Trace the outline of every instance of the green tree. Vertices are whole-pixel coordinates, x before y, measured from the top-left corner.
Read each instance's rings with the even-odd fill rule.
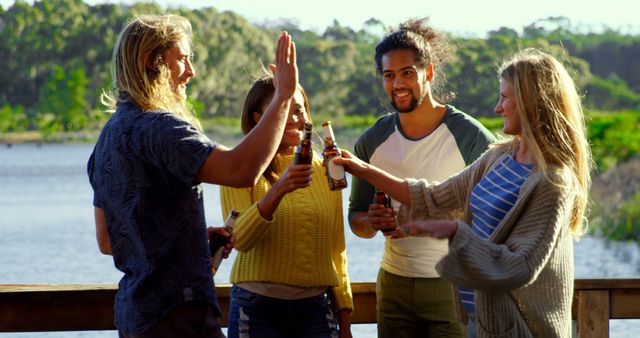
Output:
[[[319,39],[309,45],[296,45],[303,57],[299,58],[300,80],[309,94],[311,107],[316,113],[325,117],[334,119],[345,115],[349,109],[346,99],[349,90],[350,78],[356,67],[354,62],[358,52],[354,42],[343,40],[336,41]]]
[[[588,135],[594,159],[599,170],[603,172],[617,164],[618,162],[623,161],[640,152],[640,133],[636,132],[640,129],[640,112],[634,111],[611,114],[591,114],[588,126]]]
[[[199,10],[178,12],[190,20],[193,26],[194,34],[196,76],[193,80],[189,90],[191,94],[204,105],[203,113],[205,117],[216,115],[231,116],[239,116],[246,93],[253,78],[262,74],[261,63],[266,65],[273,62],[275,43],[277,35],[257,29],[241,17],[231,12],[220,13],[212,7]]]
[[[5,71],[0,72],[0,101],[13,107],[23,106],[29,121],[35,119],[45,86],[54,72],[54,66],[60,66],[70,75],[74,69],[83,68],[87,81],[85,114],[98,122],[103,118],[94,111],[100,109],[98,99],[101,92],[111,88],[111,53],[118,34],[128,20],[139,14],[171,12],[186,16],[192,22],[194,34],[196,75],[189,88],[190,95],[202,105],[202,117],[219,116],[238,117],[248,87],[253,78],[262,74],[261,65],[271,63],[278,31],[285,29],[293,35],[297,45],[301,82],[310,94],[314,111],[329,118],[376,113],[386,110],[386,98],[381,88],[373,60],[374,48],[387,29],[381,21],[371,17],[358,32],[335,21],[321,35],[300,29],[297,21],[280,19],[255,25],[232,12],[219,12],[214,8],[191,10],[184,8],[171,8],[165,10],[153,2],[143,2],[130,5],[104,4],[89,6],[81,0],[42,0],[30,4],[19,0],[7,9],[0,9],[0,58],[4,61]],[[585,104],[588,108],[617,110],[636,107],[640,88],[640,63],[636,62],[640,51],[640,37],[621,33],[611,29],[599,34],[578,32],[567,18],[552,17],[536,21],[523,28],[522,35],[512,28],[500,27],[484,39],[452,38],[459,48],[453,61],[438,71],[436,80],[448,85],[440,94],[445,94],[451,90],[457,93],[457,99],[451,103],[474,115],[492,115],[497,96],[498,83],[495,71],[505,58],[526,47],[537,47],[551,53],[568,66],[585,97]]]
[[[620,207],[608,212],[595,208],[594,213],[594,217],[600,226],[598,228],[606,238],[618,241],[638,241],[640,238],[640,193],[636,193],[631,199],[623,203]]]
[[[640,108],[640,95],[630,89],[626,82],[620,78],[617,74],[612,74],[606,79],[596,76],[585,86],[585,104],[591,107],[596,107],[605,110],[617,110],[635,108]]]
[[[25,114],[24,109],[22,106],[13,107],[8,104],[6,104],[0,108],[0,132],[9,132],[24,131],[28,126],[28,121]]]
[[[45,132],[50,133],[60,131],[72,131],[81,129],[89,120],[87,113],[88,110],[86,98],[88,81],[84,68],[77,68],[68,73],[68,77],[65,68],[55,65],[51,76],[45,83],[41,92],[38,109],[39,115],[39,123]]]
[[[327,27],[322,37],[324,39],[337,41],[342,40],[357,41],[357,33],[350,28],[345,26],[342,26],[339,21],[334,19],[332,26]]]

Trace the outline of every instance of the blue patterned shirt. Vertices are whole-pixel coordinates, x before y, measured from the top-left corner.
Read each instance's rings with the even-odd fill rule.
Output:
[[[509,154],[479,181],[477,185],[473,188],[470,199],[470,208],[472,216],[472,230],[479,238],[488,239],[505,216],[511,209],[517,200],[521,186],[525,181],[532,169],[534,165],[524,165],[516,162],[511,154]],[[465,310],[470,313],[475,312],[474,290],[470,288],[459,287],[459,291],[462,303]]]
[[[88,176],[94,192],[94,206],[104,209],[115,266],[124,273],[115,301],[115,323],[118,328],[132,334],[139,334],[152,328],[172,309],[186,301],[197,300],[211,303],[219,313],[211,271],[201,184],[193,179],[208,156],[215,147],[214,143],[190,124],[174,114],[163,112],[144,112],[131,103],[122,103],[104,127],[88,162]]]

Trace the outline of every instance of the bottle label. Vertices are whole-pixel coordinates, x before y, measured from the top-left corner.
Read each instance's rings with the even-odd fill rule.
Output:
[[[338,165],[334,163],[334,161],[337,157],[338,156],[333,156],[335,157],[330,158],[327,165],[327,169],[328,173],[332,179],[337,180],[339,180],[344,179],[345,173],[344,168],[342,165]]]

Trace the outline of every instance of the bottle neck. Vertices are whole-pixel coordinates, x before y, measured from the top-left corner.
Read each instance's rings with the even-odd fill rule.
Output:
[[[311,140],[312,132],[313,131],[309,130],[305,129],[304,131],[303,140],[305,141],[309,141]]]
[[[228,219],[224,226],[225,230],[226,230],[229,232],[231,232],[233,230],[234,230],[236,222],[236,218],[231,218],[229,219]]]
[[[235,226],[236,221],[239,215],[239,213],[234,210],[232,210],[229,216],[225,222],[224,227],[226,229],[233,229]]]
[[[333,131],[331,125],[323,125],[323,137],[325,141],[325,143],[326,145],[329,141],[330,139],[331,143],[335,143],[335,139]]]

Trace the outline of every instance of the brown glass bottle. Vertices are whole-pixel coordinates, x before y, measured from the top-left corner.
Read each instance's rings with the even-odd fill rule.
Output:
[[[214,276],[223,258],[222,255],[225,246],[228,242],[229,238],[218,234],[214,234],[210,240],[209,243],[211,255],[212,273]],[[240,213],[232,209],[223,227],[230,234],[232,234],[235,226],[236,221]]]
[[[381,190],[377,188],[375,188],[375,190],[374,203],[383,205],[384,207],[388,208],[392,208],[391,204],[391,200],[387,194]]]
[[[374,203],[383,205],[386,208],[392,208],[391,201],[391,200],[387,194],[381,190],[377,188],[375,188],[375,192],[373,204]],[[394,228],[380,229],[383,233],[387,233],[392,231],[395,230],[395,226]]]
[[[293,161],[293,164],[311,164],[313,155],[311,138],[313,127],[312,123],[306,123],[304,129],[304,134],[303,138],[300,143],[296,149],[295,154]]]
[[[333,160],[337,157],[341,157],[341,152],[335,141],[334,133],[333,132],[330,121],[327,121],[322,124],[325,147],[322,154],[325,165],[328,182],[330,190],[338,190],[346,188],[348,184],[346,179],[346,175],[343,166],[334,164]]]

